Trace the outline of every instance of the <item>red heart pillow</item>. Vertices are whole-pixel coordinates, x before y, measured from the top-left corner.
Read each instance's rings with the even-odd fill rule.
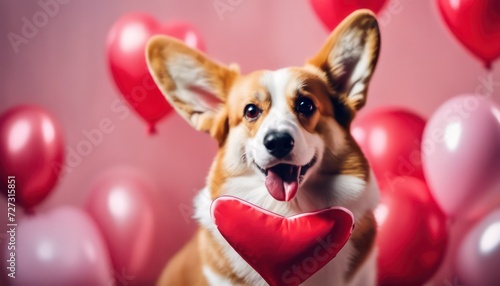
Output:
[[[271,285],[299,285],[313,275],[334,258],[350,237],[354,224],[352,213],[347,209],[339,207],[333,207],[313,212],[305,213],[293,216],[287,218],[269,211],[237,198],[228,196],[223,196],[216,199],[211,206],[212,216],[219,231],[232,247]]]

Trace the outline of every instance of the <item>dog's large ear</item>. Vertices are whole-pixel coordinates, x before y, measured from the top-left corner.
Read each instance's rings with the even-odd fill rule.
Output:
[[[229,90],[239,71],[224,66],[209,59],[202,53],[187,46],[179,40],[165,36],[154,36],[149,41],[146,48],[146,59],[150,73],[163,94],[176,111],[196,129],[208,133],[222,144],[227,132],[227,111],[224,105]]]
[[[369,82],[377,62],[380,46],[380,35],[377,21],[373,13],[368,10],[358,10],[343,20],[331,34],[324,45],[316,56],[309,60],[308,63],[320,68],[326,73],[331,86],[342,102],[349,107],[351,114],[363,107],[366,101],[366,95]]]

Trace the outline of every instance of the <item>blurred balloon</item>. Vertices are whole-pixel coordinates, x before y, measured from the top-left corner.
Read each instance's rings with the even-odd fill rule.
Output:
[[[500,1],[496,0],[438,0],[438,6],[444,21],[455,36],[467,49],[483,61],[486,67],[490,69],[493,61],[500,56]]]
[[[310,4],[311,4],[316,14],[323,23],[328,30],[332,31],[343,19],[356,10],[365,8],[371,10],[375,13],[379,12],[385,4],[386,0],[310,0]]]
[[[106,48],[110,69],[115,82],[121,93],[128,102],[148,123],[148,133],[155,133],[155,123],[173,110],[155,84],[148,70],[145,58],[145,46],[150,37],[156,34],[162,34],[171,36],[179,39],[185,42],[189,46],[204,51],[204,44],[200,35],[194,27],[187,23],[183,22],[173,22],[163,25],[158,23],[153,17],[146,14],[135,13],[125,15],[118,19],[111,29],[108,35]]]
[[[377,237],[378,252],[378,273],[379,285],[422,285],[434,274],[439,267],[446,251],[448,232],[445,216],[434,201],[428,190],[426,184],[422,181],[413,177],[396,177],[390,185],[384,184],[380,186],[384,190],[381,203],[376,210],[375,214],[379,229]]]
[[[468,95],[452,98],[441,105],[432,116],[424,132],[424,138],[422,145],[424,171],[430,188],[437,202],[446,213],[452,216],[462,213],[473,208],[475,203],[500,195],[500,110],[490,101],[477,96]]]
[[[26,216],[20,223],[15,233],[15,279],[9,279],[11,285],[105,285],[112,285],[113,278],[111,265],[107,248],[101,234],[88,214],[78,209],[71,207],[59,207],[46,214],[39,214],[31,216]],[[4,246],[4,259],[10,267],[10,250]],[[7,267],[7,275],[10,269]]]
[[[391,180],[394,176],[412,176],[424,181],[420,150],[423,131],[426,123],[424,119],[415,113],[403,109],[387,108],[374,111],[354,120],[351,130],[353,136],[361,148],[368,160],[379,182],[383,182]]]
[[[55,118],[40,107],[23,105],[8,109],[0,118],[0,177],[6,180],[8,176],[15,176],[15,203],[24,207],[29,211],[46,197],[52,190],[57,181],[62,165],[64,153],[63,135],[60,127]],[[3,194],[8,196],[8,190],[6,186],[1,188]]]
[[[153,201],[154,186],[136,170],[127,168],[118,168],[109,172],[96,181],[90,193],[86,208],[89,213],[94,219],[102,232],[109,249],[115,271],[120,272],[125,271],[137,277],[151,265],[152,247],[157,228],[162,227],[156,224]]]
[[[456,271],[461,281],[467,285],[499,285],[500,281],[500,271],[497,269],[500,264],[500,209],[498,209],[487,216],[470,230],[466,235],[460,245],[455,263],[456,265]]]

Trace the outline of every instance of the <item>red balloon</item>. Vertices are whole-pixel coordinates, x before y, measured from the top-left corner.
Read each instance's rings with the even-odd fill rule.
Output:
[[[400,109],[381,109],[376,111],[369,113],[362,117],[355,119],[351,128],[353,136],[361,148],[370,163],[379,182],[384,182],[390,180],[396,176],[412,176],[424,180],[421,157],[421,144],[425,122],[423,118],[416,114],[406,110]]]
[[[490,69],[493,61],[500,56],[500,1],[496,0],[438,0],[438,6],[444,21],[455,36],[467,49],[483,61],[486,67]]]
[[[91,217],[95,220],[107,243],[114,268],[117,273],[125,272],[134,276],[140,275],[150,267],[153,243],[156,233],[155,229],[159,227],[156,222],[153,194],[155,190],[154,186],[138,172],[132,169],[125,169],[119,168],[104,175],[96,181],[90,193],[86,208]]]
[[[343,19],[356,10],[365,8],[371,10],[375,13],[379,12],[385,4],[386,0],[309,0],[312,6],[317,15],[326,27],[330,31],[334,29]]]
[[[29,211],[46,197],[52,190],[58,179],[64,157],[64,145],[61,129],[54,117],[40,107],[23,105],[9,109],[0,118],[0,177],[7,181],[8,176],[15,176],[15,203],[24,207]],[[3,194],[9,197],[9,189],[5,186],[1,188]]]
[[[204,50],[204,44],[199,34],[194,27],[187,23],[181,22],[172,22],[165,25],[161,25],[152,17],[146,14],[133,13],[123,16],[115,23],[108,34],[107,43],[107,53],[110,69],[115,82],[121,93],[129,103],[143,119],[148,122],[148,129],[149,133],[155,133],[155,123],[169,113],[172,109],[154,82],[148,70],[145,58],[145,46],[150,37],[156,34],[163,34],[175,37],[181,39],[189,46]]]
[[[379,285],[422,285],[434,274],[439,267],[445,254],[448,237],[446,218],[430,194],[428,188],[424,182],[412,177],[397,177],[388,185],[381,185],[382,189],[387,189],[382,194],[382,201],[375,213],[378,224],[378,230],[377,243],[379,251],[378,256],[378,275]]]

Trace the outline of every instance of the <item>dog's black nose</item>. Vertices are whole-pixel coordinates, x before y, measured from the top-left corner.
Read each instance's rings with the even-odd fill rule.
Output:
[[[267,134],[264,138],[264,146],[268,149],[269,153],[278,158],[282,158],[289,154],[292,149],[293,149],[294,145],[294,140],[290,134],[283,132],[272,131]]]

